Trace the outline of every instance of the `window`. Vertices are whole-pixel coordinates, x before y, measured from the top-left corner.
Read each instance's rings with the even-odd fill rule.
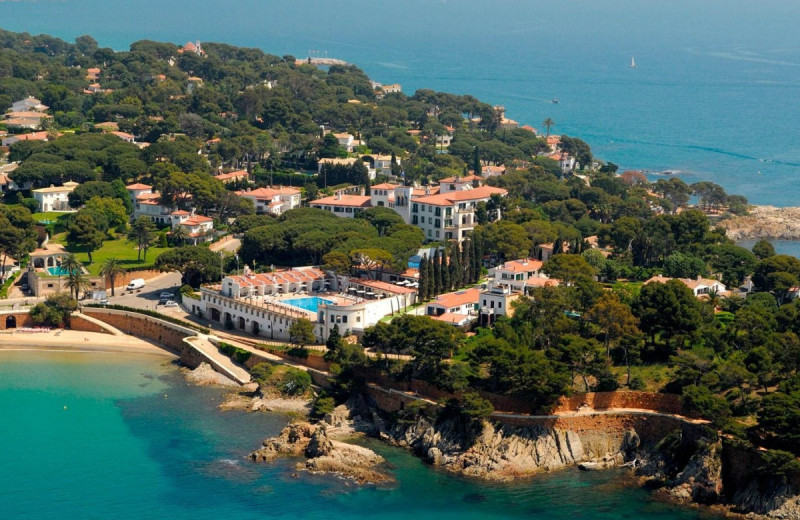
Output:
[[[495,307],[494,302],[495,301],[491,301],[490,304],[490,308],[494,309],[493,308]]]
[[[412,206],[412,211],[414,212],[418,212],[418,204],[416,203],[415,202]]]
[[[435,209],[435,215],[437,216],[441,216],[441,208],[437,207]]]
[[[347,323],[347,316],[345,315],[343,316],[342,317],[342,323]]]
[[[498,309],[501,308],[502,308],[502,302],[498,302]]]
[[[486,306],[487,304],[487,300],[484,299],[483,301],[483,305]]]
[[[346,212],[348,213],[352,213],[353,211],[353,209],[348,207],[347,209],[346,207]]]
[[[417,215],[413,215],[412,218],[412,223],[413,225],[417,225],[419,220]]]
[[[440,231],[438,230],[436,230],[435,234],[436,238],[440,238]],[[438,221],[437,222],[438,224]]]
[[[337,212],[342,212],[342,208],[340,207],[334,207],[334,212],[339,213]]]
[[[435,222],[435,227],[441,227],[441,221],[440,219],[436,219]]]

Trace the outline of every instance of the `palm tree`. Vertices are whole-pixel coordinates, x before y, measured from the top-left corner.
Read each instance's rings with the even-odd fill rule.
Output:
[[[180,246],[185,245],[186,241],[190,238],[188,233],[186,229],[182,226],[177,226],[170,234],[171,242],[172,240],[173,245]]]
[[[101,266],[99,272],[111,286],[111,295],[115,296],[115,281],[118,276],[124,275],[126,271],[122,265],[121,261],[114,257],[112,257],[105,260]]]
[[[552,119],[548,117],[542,122],[542,126],[546,128],[547,132],[546,137],[550,137],[550,131],[551,127],[555,125],[555,123]]]
[[[74,290],[75,296],[73,297],[77,300],[81,290],[86,291],[91,285],[88,276],[79,269],[77,269],[70,272],[67,280],[64,285],[69,289],[71,294]]]
[[[63,257],[62,258],[61,265],[62,271],[66,271],[67,273],[71,273],[75,271],[82,271],[82,264],[74,253],[70,253]]]

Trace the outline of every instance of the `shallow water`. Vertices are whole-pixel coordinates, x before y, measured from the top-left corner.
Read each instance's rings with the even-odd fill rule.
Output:
[[[174,366],[149,358],[130,355],[23,352],[0,352],[0,412],[5,424],[0,429],[0,510],[3,518],[72,519],[112,518],[119,519],[160,518],[196,520],[226,518],[248,519],[267,518],[416,518],[420,519],[563,518],[612,519],[632,518],[697,519],[699,512],[652,501],[647,491],[629,487],[625,472],[596,472],[562,471],[511,485],[489,484],[451,476],[431,468],[404,451],[367,439],[365,443],[385,455],[398,482],[385,488],[358,488],[340,480],[295,472],[293,459],[256,466],[244,458],[264,437],[276,434],[288,421],[284,415],[217,410],[223,390],[188,386]]]

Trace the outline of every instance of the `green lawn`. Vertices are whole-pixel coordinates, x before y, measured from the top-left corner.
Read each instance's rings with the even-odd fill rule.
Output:
[[[74,213],[56,212],[38,212],[32,214],[33,218],[37,223],[41,221],[48,220],[54,222],[60,219],[66,219],[70,217]]]
[[[137,250],[134,243],[128,241],[124,238],[104,241],[102,248],[93,252],[93,263],[89,266],[87,253],[78,250],[74,250],[79,260],[83,262],[91,275],[97,275],[104,260],[113,257],[119,258],[126,269],[135,268],[144,268],[153,266],[157,257],[162,253],[168,250],[168,248],[151,247],[147,253],[147,261],[137,261]],[[65,245],[69,251],[74,251],[66,245],[66,234],[59,234],[54,239],[55,242]]]

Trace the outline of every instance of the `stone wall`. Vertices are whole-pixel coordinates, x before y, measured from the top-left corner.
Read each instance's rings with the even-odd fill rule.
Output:
[[[84,318],[80,316],[71,315],[69,321],[69,328],[73,330],[88,332],[92,332],[110,334],[108,330],[95,323]]]
[[[322,356],[310,355],[306,358],[301,358],[289,355],[286,351],[267,348],[262,349],[266,352],[281,358],[293,364],[301,365],[318,370],[327,372],[330,368],[330,362],[326,361]]]
[[[8,318],[13,316],[16,321],[16,328],[25,327],[31,327],[35,326],[27,310],[23,311],[6,311],[0,312],[0,330],[6,330],[9,323]]]
[[[629,391],[619,391],[617,392],[601,392],[581,394],[560,398],[552,413],[563,413],[576,411],[585,405],[596,410],[619,409],[634,409],[649,410],[671,414],[681,414],[682,408],[680,397],[674,394],[665,394]]]
[[[118,329],[124,333],[159,343],[174,353],[180,355],[186,350],[193,350],[183,342],[183,338],[196,335],[196,332],[190,329],[148,316],[131,312],[112,309],[90,308],[84,308],[83,312],[87,315],[109,324]],[[192,366],[191,362],[186,365]]]
[[[145,280],[151,279],[163,273],[158,270],[144,270],[140,271],[130,271],[119,277],[115,280],[115,284],[118,291],[123,291],[125,287],[131,280],[141,278]],[[111,286],[107,280],[105,283],[106,290],[110,290]]]

